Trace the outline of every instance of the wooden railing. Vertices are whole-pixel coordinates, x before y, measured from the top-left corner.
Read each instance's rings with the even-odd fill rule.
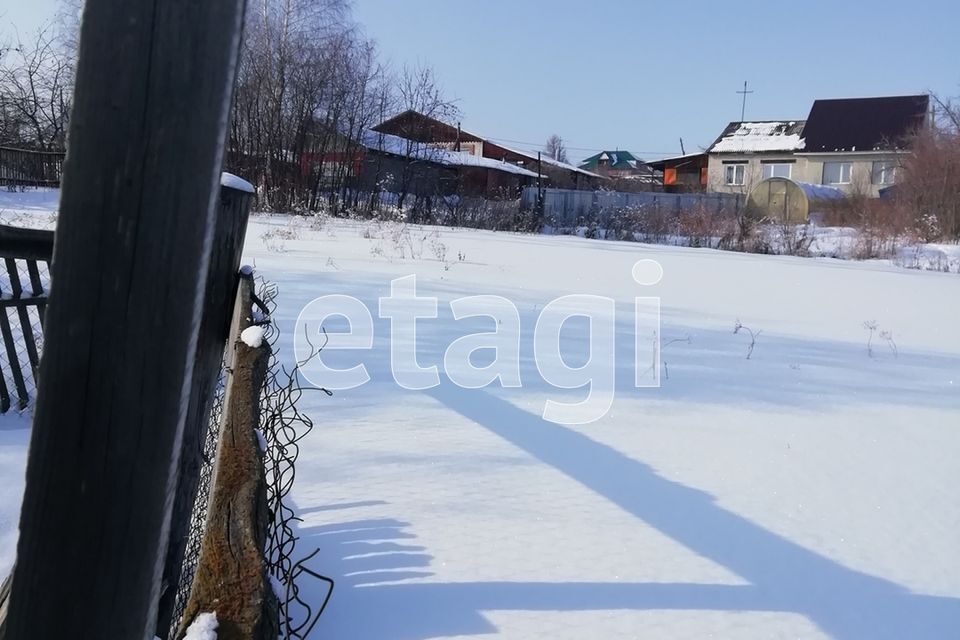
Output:
[[[177,629],[193,583],[193,574],[181,580],[186,548],[197,503],[202,499],[199,539],[203,537],[209,487],[204,487],[202,497],[197,498],[201,482],[209,482],[211,472],[201,479],[202,468],[210,463],[203,458],[209,423],[216,420],[218,432],[220,417],[211,415],[225,351],[233,353],[235,338],[229,338],[236,309],[237,284],[243,280],[239,267],[253,195],[241,181],[224,173],[214,225],[215,242],[209,256],[202,317],[197,330],[192,383],[182,438],[176,491],[174,495],[157,617],[159,637],[168,638],[168,628]],[[38,368],[43,346],[43,325],[49,287],[49,266],[52,259],[55,232],[0,225],[0,390],[0,414],[14,406],[21,410],[30,407],[35,400]],[[4,640],[10,581],[9,577],[0,586],[0,640]],[[178,595],[182,595],[181,610],[175,611]],[[248,312],[250,282],[246,286]]]
[[[54,233],[50,231],[19,228],[0,225],[0,335],[2,339],[2,371],[0,375],[0,414],[7,411],[14,405],[21,410],[27,407],[35,393],[44,315],[47,301],[49,265],[52,256]]]
[[[0,146],[0,185],[31,186],[45,186],[52,187],[59,186],[62,175],[62,168],[65,152],[26,150]]]

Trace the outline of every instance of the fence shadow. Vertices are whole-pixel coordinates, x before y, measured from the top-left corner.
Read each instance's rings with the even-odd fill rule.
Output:
[[[572,582],[430,582],[429,552],[416,544],[407,522],[354,520],[301,530],[306,549],[321,548],[314,566],[338,579],[337,591],[316,632],[322,637],[380,640],[422,640],[439,636],[495,633],[497,629],[484,615],[485,611],[647,610],[651,609],[788,612],[803,615],[832,638],[889,640],[949,638],[960,619],[960,599],[916,594],[894,582],[848,568],[719,506],[712,495],[660,476],[650,466],[573,429],[550,424],[491,392],[461,389],[447,382],[425,394],[568,477],[694,552],[730,570],[750,584],[732,585]],[[868,357],[863,344],[765,334],[752,361],[745,361],[743,336],[720,330],[679,324],[668,307],[665,311],[664,338],[693,335],[693,344],[669,347],[670,379],[658,392],[658,400],[724,406],[781,407],[814,415],[812,410],[863,405],[958,408],[960,398],[932,384],[957,368],[960,358],[952,353],[901,352],[898,356]],[[458,335],[481,328],[466,323],[455,326],[442,303],[436,331],[424,331],[420,337],[421,353],[438,354]],[[616,388],[641,399],[650,391],[633,388],[633,335],[621,329],[617,342]],[[376,318],[376,346],[364,358],[375,383],[390,384],[387,322]],[[376,296],[389,294],[384,280],[367,275],[363,287],[333,273],[327,285],[331,292],[364,291],[367,308],[376,309]],[[529,350],[523,350],[521,365],[526,391],[557,391],[539,380]],[[536,307],[531,303],[522,308],[523,344],[529,344]],[[386,385],[355,396],[381,404]],[[442,284],[431,288],[443,299],[464,294]],[[310,287],[306,271],[292,286]],[[359,548],[381,556],[355,557]],[[309,506],[312,511],[328,511],[338,507]],[[294,319],[289,310],[280,320],[292,324]],[[390,617],[367,614],[389,610]],[[343,508],[366,506],[367,500]]]
[[[651,467],[570,428],[548,423],[495,395],[444,385],[427,393],[438,402],[497,435],[703,557],[720,564],[750,583],[745,585],[670,583],[539,582],[502,581],[452,582],[430,581],[432,556],[417,540],[410,523],[392,518],[362,518],[351,514],[338,523],[303,527],[298,532],[304,550],[321,549],[313,567],[337,579],[335,594],[316,631],[322,637],[380,640],[423,640],[440,636],[497,633],[497,627],[483,614],[488,611],[703,610],[741,612],[788,612],[803,615],[831,637],[840,640],[936,639],[950,637],[960,617],[960,599],[915,594],[893,582],[851,569],[803,547],[717,505],[710,494],[661,477]],[[383,505],[380,500],[309,507],[300,513],[355,509]],[[307,596],[318,602],[323,594],[320,586]]]
[[[833,637],[843,640],[950,637],[960,617],[960,599],[916,595],[895,583],[848,568],[781,537],[716,504],[711,495],[659,476],[652,468],[574,430],[546,421],[488,393],[478,400],[476,393],[447,384],[428,392],[441,403],[535,457],[703,557],[720,564],[748,581],[752,587],[657,586],[647,585],[632,595],[646,594],[649,604],[670,599],[675,608],[794,612],[804,615]],[[644,607],[643,598],[634,602],[635,608]]]

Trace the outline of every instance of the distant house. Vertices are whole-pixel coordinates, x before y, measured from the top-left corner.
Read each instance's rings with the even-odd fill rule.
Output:
[[[926,125],[929,108],[929,96],[925,95],[817,100],[812,106],[804,133],[805,144],[796,155],[805,161],[804,179],[809,182],[835,186],[849,193],[854,192],[875,197],[879,196],[881,191],[894,183],[902,154],[908,152],[910,136]]]
[[[300,158],[302,176],[313,176],[318,186],[330,188],[347,188],[362,192],[375,193],[384,192],[421,197],[457,195],[480,196],[491,198],[518,198],[523,187],[537,184],[539,176],[536,172],[511,163],[447,149],[442,146],[364,129],[355,140],[341,135],[332,136],[331,150],[321,153],[303,153]]]
[[[603,151],[583,160],[578,166],[582,169],[604,176],[612,181],[610,187],[616,190],[627,191],[643,191],[661,187],[661,178],[659,173],[634,154],[628,151],[615,151]]]
[[[356,166],[356,178],[352,183],[356,188],[366,191],[381,190],[396,193],[409,193],[421,196],[454,195],[483,196],[493,198],[517,198],[523,187],[537,184],[538,173],[512,163],[457,151],[380,132],[369,130],[362,133],[359,159],[354,161]]]
[[[925,95],[903,96],[815,100],[806,120],[741,122],[731,122],[709,148],[707,190],[717,192],[747,193],[761,180],[772,177],[787,178],[795,181],[836,187],[847,193],[857,193],[873,197],[894,183],[902,155],[908,152],[910,136],[926,124],[930,98]]]
[[[465,131],[460,128],[412,110],[408,110],[373,127],[373,131],[420,142],[432,147],[514,165],[533,172],[538,172],[538,154],[514,149]],[[576,189],[596,189],[604,179],[601,175],[552,159],[541,153],[539,172],[543,186],[551,186]]]
[[[794,154],[803,147],[803,134],[806,122],[802,120],[776,121],[730,122],[708,150],[707,190],[713,192],[746,193],[760,180],[770,177],[781,177],[797,179],[799,172],[796,167],[797,159]]]
[[[702,192],[707,188],[708,174],[708,153],[701,152],[666,158],[646,163],[661,176],[662,187],[665,192],[680,193]]]

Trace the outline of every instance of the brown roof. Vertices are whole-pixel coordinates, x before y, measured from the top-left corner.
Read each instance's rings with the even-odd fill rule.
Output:
[[[407,110],[373,127],[373,131],[394,135],[419,142],[455,142],[458,138],[458,132],[457,127],[412,110]],[[459,136],[460,142],[481,142],[482,138],[461,130]]]
[[[929,97],[925,95],[817,100],[813,103],[804,132],[805,145],[802,151],[806,153],[848,151],[867,151],[902,148],[908,136],[924,124],[929,105]]]

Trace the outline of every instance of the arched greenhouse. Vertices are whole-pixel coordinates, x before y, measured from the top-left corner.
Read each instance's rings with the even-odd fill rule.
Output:
[[[844,192],[834,187],[795,181],[781,177],[771,177],[761,181],[750,192],[747,202],[748,209],[754,216],[778,222],[786,222],[800,224],[807,223],[811,213],[817,212],[817,204],[824,201],[841,199],[845,197]]]

